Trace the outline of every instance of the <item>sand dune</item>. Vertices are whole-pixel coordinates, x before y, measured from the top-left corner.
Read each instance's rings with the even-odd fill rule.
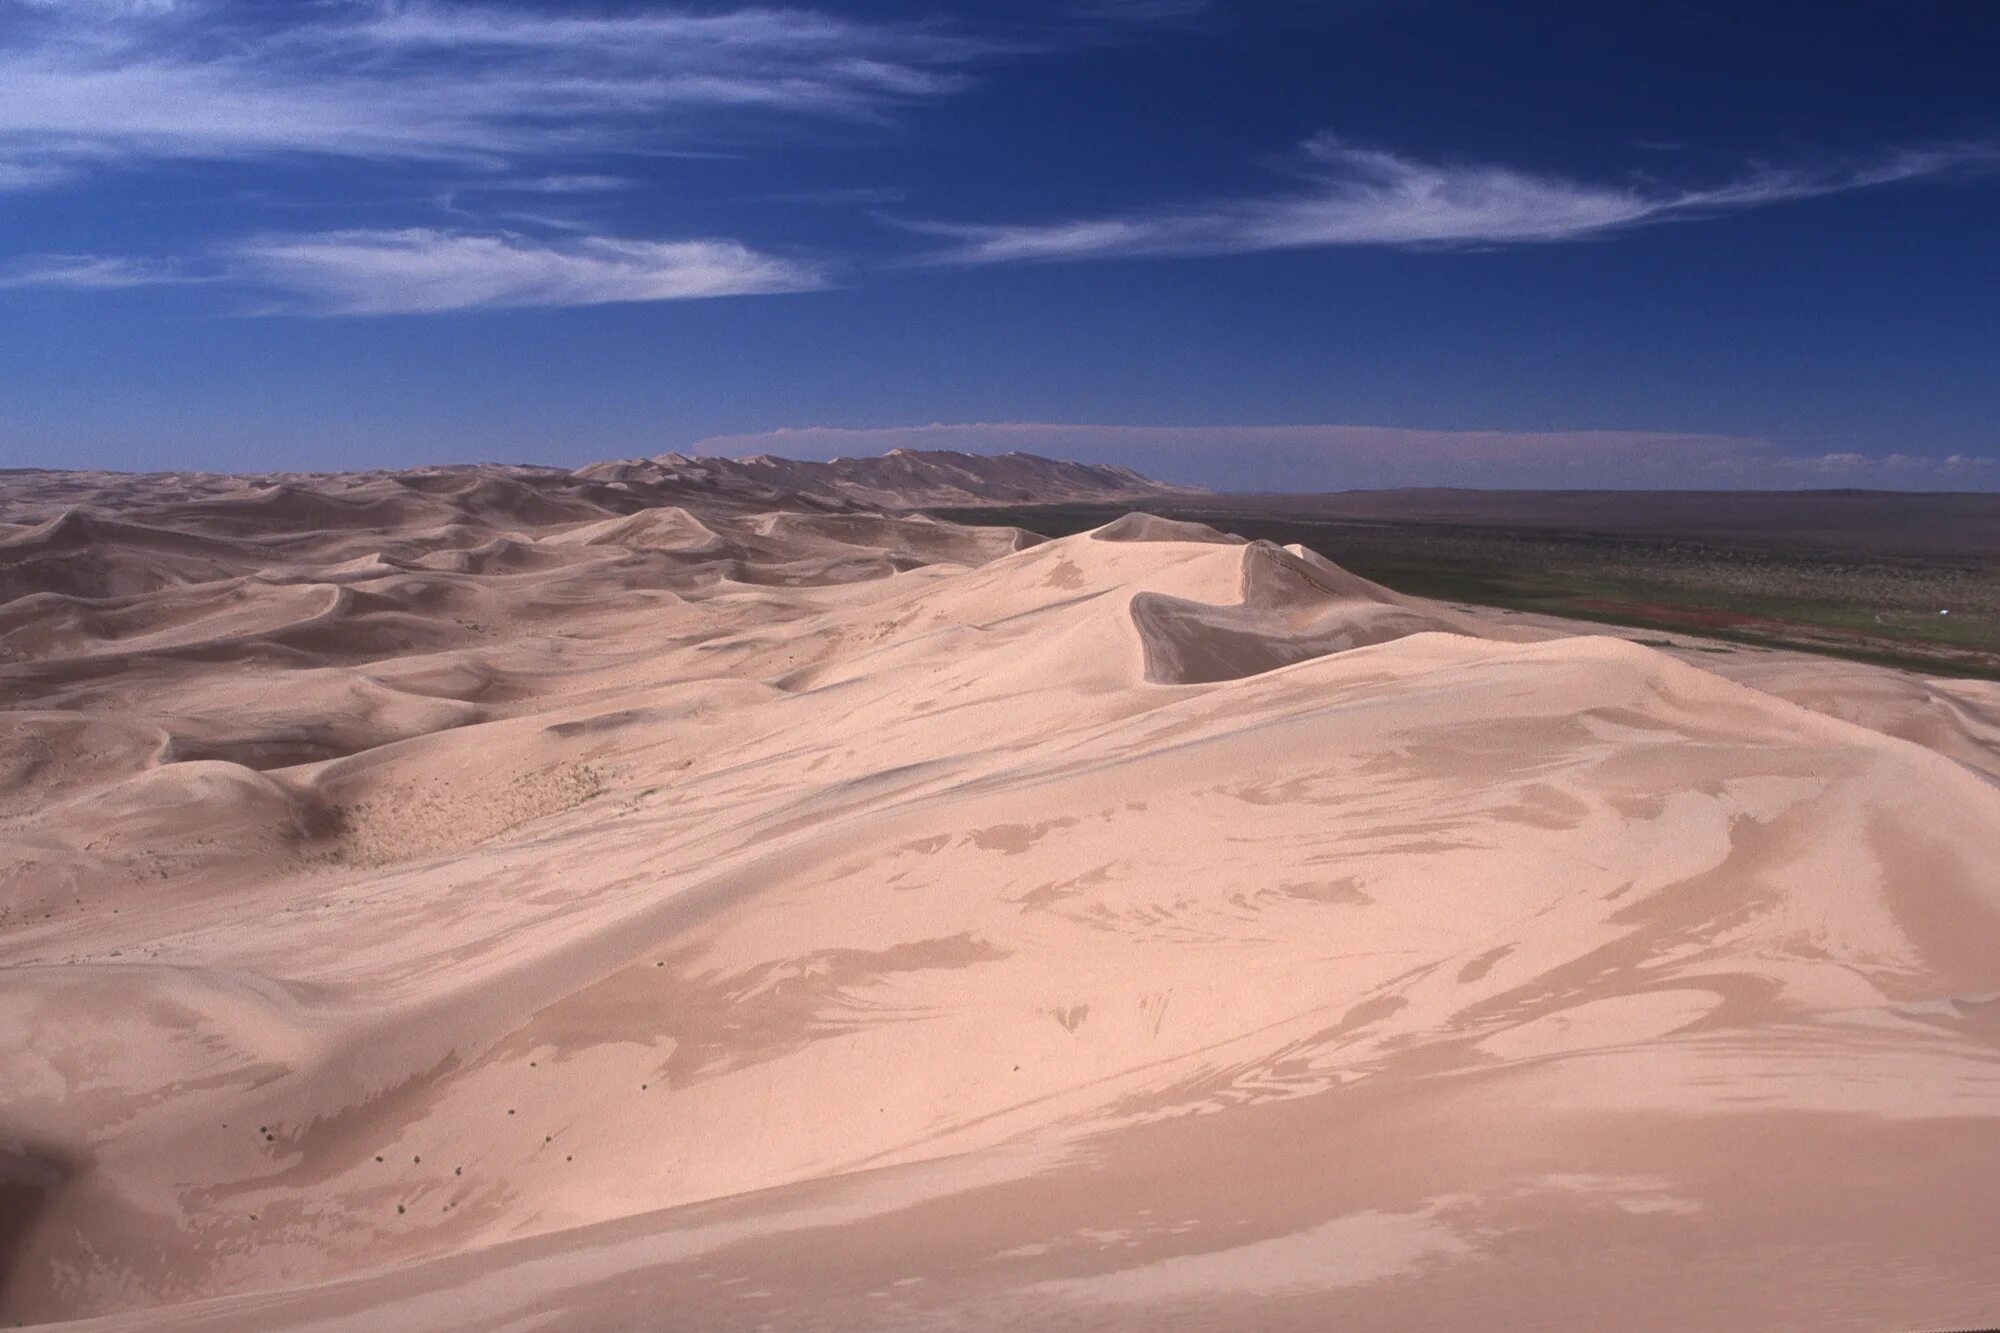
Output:
[[[2000,950],[2000,698],[1991,688],[1773,653],[1666,653],[1584,627],[1441,606],[1367,583],[1311,554],[1139,515],[1060,542],[860,511],[862,501],[969,484],[958,462],[904,455],[889,473],[840,473],[788,506],[758,465],[646,459],[567,472],[497,468],[331,480],[13,478],[0,552],[62,538],[127,581],[22,590],[0,613],[0,1316],[97,1328],[1108,1328],[1975,1326],[2000,1314]]]

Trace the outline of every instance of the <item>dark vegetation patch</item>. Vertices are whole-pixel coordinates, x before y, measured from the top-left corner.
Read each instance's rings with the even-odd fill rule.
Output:
[[[2000,496],[1857,493],[1671,495],[1591,493],[1403,492],[1321,496],[1222,496],[1161,498],[1148,511],[1282,544],[1300,543],[1362,576],[1419,596],[1833,655],[1930,673],[2000,679]],[[1087,530],[1119,517],[1126,505],[1057,505],[932,509],[937,517],[968,523],[1017,525],[1055,538]]]

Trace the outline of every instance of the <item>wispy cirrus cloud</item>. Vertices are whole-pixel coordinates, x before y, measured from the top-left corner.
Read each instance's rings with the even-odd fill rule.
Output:
[[[178,0],[17,0],[18,6],[32,11],[82,13],[100,17],[128,17],[165,14],[178,8]]]
[[[99,163],[158,159],[239,159],[307,153],[377,161],[438,161],[503,166],[559,153],[668,151],[799,119],[867,121],[964,86],[967,65],[995,47],[931,27],[864,21],[793,9],[554,12],[482,5],[341,2],[291,6],[120,0],[62,4],[0,0],[0,187],[42,187]]]
[[[566,195],[611,193],[635,188],[640,182],[630,177],[599,173],[577,173],[487,180],[473,180],[458,186],[463,190],[489,194]]]
[[[825,286],[825,275],[813,265],[760,252],[733,240],[711,239],[660,241],[582,235],[541,239],[506,233],[476,234],[409,228],[386,230],[351,230],[258,239],[229,249],[225,265],[233,278],[280,294],[295,312],[343,315],[425,313],[498,308],[577,306],[798,292]]]
[[[1030,224],[911,223],[912,229],[956,242],[920,262],[953,266],[1131,256],[1203,255],[1336,246],[1445,247],[1573,241],[1649,224],[1696,219],[1799,199],[2000,166],[2000,146],[1963,144],[1893,152],[1859,165],[1824,168],[1758,168],[1719,186],[1674,189],[1653,184],[1598,184],[1501,165],[1432,163],[1322,135],[1306,142],[1299,168],[1302,184],[1286,192],[1121,215]]]
[[[55,254],[33,256],[0,266],[0,289],[35,288],[108,291],[195,280],[175,268],[128,257],[95,255]]]

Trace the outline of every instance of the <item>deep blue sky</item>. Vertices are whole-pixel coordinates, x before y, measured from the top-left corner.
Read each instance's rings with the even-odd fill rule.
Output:
[[[1050,0],[994,5],[832,2],[816,9],[242,0],[0,0],[0,465],[323,469],[489,458],[571,462],[682,449],[830,455],[918,443],[1114,459],[1179,479],[1248,487],[1408,484],[2000,488],[2000,12],[1989,0],[1857,4]]]

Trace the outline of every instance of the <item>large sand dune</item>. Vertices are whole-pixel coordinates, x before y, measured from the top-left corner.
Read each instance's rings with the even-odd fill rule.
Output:
[[[2000,1319],[2000,699],[1995,689],[1765,651],[1664,653],[1597,630],[1404,598],[1307,554],[1139,515],[1061,542],[866,512],[858,506],[972,481],[908,455],[792,494],[705,460],[267,480],[14,476],[0,519],[0,959],[0,1317],[131,1329],[928,1328],[1953,1327]]]

